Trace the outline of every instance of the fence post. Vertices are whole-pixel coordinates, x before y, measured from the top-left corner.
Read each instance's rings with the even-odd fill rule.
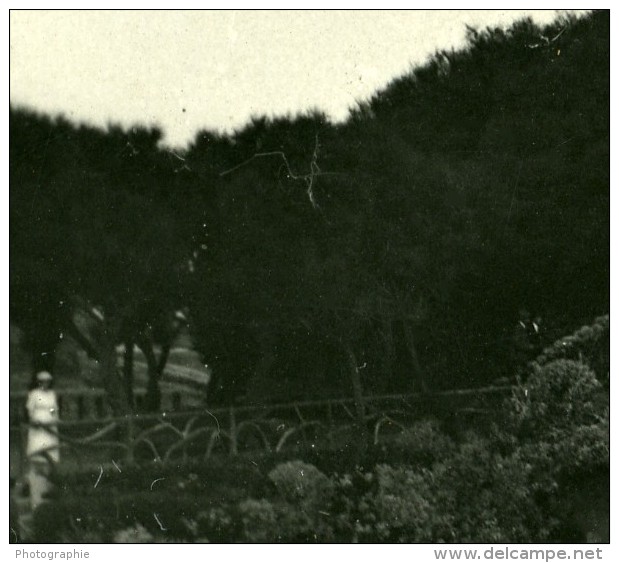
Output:
[[[134,442],[134,425],[133,416],[129,414],[130,415],[126,415],[124,428],[122,427],[120,428],[124,431],[125,437],[124,435],[125,441],[128,447],[126,457],[126,462],[129,464],[133,464],[135,461]]]
[[[234,409],[231,405],[229,412],[230,424],[229,435],[230,433],[230,454],[234,456],[238,455],[237,431],[237,427]]]
[[[304,425],[305,421],[300,411],[298,404],[295,401],[293,404],[295,413],[299,422],[299,426],[300,432],[303,438],[303,446],[307,445],[307,439]],[[297,446],[298,444],[298,433],[297,435]]]
[[[327,432],[327,436],[328,448],[332,448],[334,443],[333,436],[334,423],[333,416],[333,412],[332,403],[330,399],[327,403],[327,421],[328,427]]]

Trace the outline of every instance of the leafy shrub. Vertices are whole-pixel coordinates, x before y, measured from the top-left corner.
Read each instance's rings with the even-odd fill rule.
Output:
[[[315,507],[325,502],[332,494],[333,486],[329,478],[314,466],[300,461],[290,461],[277,466],[268,474],[270,479],[285,500],[292,503],[298,503],[308,507]]]
[[[576,507],[568,511],[565,507],[581,498],[585,492],[590,476],[600,477],[609,472],[609,434],[608,405],[604,390],[590,367],[579,361],[560,359],[535,367],[528,381],[516,390],[511,400],[505,443],[509,442],[511,451],[531,469],[532,486],[537,496],[537,504],[547,510],[558,523],[552,533],[555,538],[564,537],[565,530],[574,526],[568,513],[575,515],[582,510]],[[569,538],[586,536],[586,523],[580,522],[581,536],[570,534]],[[598,509],[603,511],[604,507],[598,504]]]
[[[434,468],[433,476],[437,498],[433,511],[444,516],[434,528],[434,541],[460,542],[526,542],[547,541],[551,534],[555,523],[537,503],[536,474],[533,466],[516,452],[506,455],[495,452],[488,440],[472,439],[467,443],[463,444],[455,455]]]
[[[441,516],[435,512],[435,493],[433,489],[432,474],[427,470],[413,470],[405,468],[394,468],[387,465],[381,465],[376,468],[376,474],[378,482],[378,491],[372,503],[376,512],[376,520],[374,527],[377,538],[384,541],[417,542],[429,541],[433,537],[434,519]]]
[[[277,515],[272,503],[268,500],[264,499],[259,500],[249,499],[239,503],[239,511],[243,527],[243,541],[261,543],[273,542],[277,536]]]
[[[97,543],[104,543],[111,540],[108,535],[103,533],[103,531],[90,529],[90,530],[77,529],[77,527],[73,529],[65,529],[61,531],[58,537],[55,541],[59,543],[78,543],[82,544]]]
[[[121,495],[105,490],[89,495],[59,497],[52,502],[41,504],[34,513],[33,523],[34,541],[44,543],[57,542],[72,536],[78,544],[81,537],[95,537],[97,542],[112,542],[115,532],[132,527],[139,523],[157,539],[163,537],[173,537],[179,540],[193,540],[195,536],[186,522],[208,506],[211,501],[207,498],[174,491],[141,492]]]
[[[401,448],[407,453],[407,462],[418,464],[425,467],[429,467],[434,463],[443,459],[451,454],[455,450],[455,445],[451,438],[441,431],[438,421],[434,420],[423,420],[425,421],[415,422],[411,427],[407,428],[396,438],[395,443],[396,447]]]
[[[325,520],[326,510],[331,504],[335,489],[333,481],[314,466],[300,461],[292,461],[277,465],[269,474],[269,478],[275,485],[283,502],[276,503],[278,533],[277,534],[278,541],[293,542],[303,542],[332,541],[332,529],[330,523]]]
[[[602,388],[591,368],[580,361],[561,358],[534,367],[528,380],[516,389],[507,404],[505,426],[481,437],[470,433],[457,443],[445,435],[436,421],[419,421],[396,437],[395,443],[368,450],[364,460],[367,470],[346,459],[347,473],[334,474],[328,458],[310,457],[322,468],[329,467],[330,477],[311,463],[268,457],[251,459],[236,458],[204,468],[197,464],[180,466],[157,464],[123,468],[122,473],[110,467],[98,481],[99,471],[86,471],[82,476],[58,475],[66,494],[57,496],[55,502],[42,505],[35,514],[36,541],[105,542],[209,541],[214,542],[540,542],[587,536],[564,532],[572,525],[567,519],[579,514],[585,486],[593,480],[600,483],[598,499],[604,500],[604,480],[609,464],[608,404],[599,401]]]
[[[331,504],[328,510],[331,525],[334,533],[339,541],[356,543],[366,541],[375,541],[375,526],[376,520],[374,502],[376,487],[376,479],[373,472],[362,472],[357,469],[352,474],[334,475],[332,479],[334,484],[334,493]]]
[[[339,540],[355,542],[450,542],[546,541],[552,533],[555,523],[537,503],[534,468],[527,461],[514,453],[503,455],[495,451],[489,441],[471,437],[469,441],[456,447],[453,443],[445,456],[430,467],[378,465],[373,473],[345,475],[336,479],[336,492],[331,510],[334,514],[334,530]]]
[[[596,318],[591,325],[584,326],[571,335],[559,339],[543,350],[541,354],[536,358],[535,363],[541,366],[559,359],[570,359],[584,362],[593,369],[599,381],[604,384],[608,383],[609,370],[610,324],[609,315],[605,315]]]
[[[263,475],[256,469],[256,465],[239,456],[238,458],[212,459],[207,463],[195,461],[180,464],[173,462],[168,463],[152,462],[136,465],[117,463],[118,468],[110,462],[106,465],[96,465],[76,471],[74,467],[61,465],[58,472],[53,476],[56,489],[62,497],[99,494],[105,491],[120,495],[159,491],[172,494],[217,496],[227,500],[239,500],[247,497],[248,492],[252,495],[258,496],[264,494],[268,488]],[[267,458],[263,461],[259,456],[253,456],[261,465],[272,466],[275,462]],[[98,486],[94,490],[94,485],[98,480]]]
[[[198,532],[195,534],[208,539],[212,543],[220,543],[232,541],[240,534],[238,519],[228,507],[218,506],[197,512],[196,521]]]
[[[515,391],[511,403],[510,424],[515,434],[522,439],[536,441],[545,439],[559,431],[570,431],[579,426],[597,423],[600,419],[596,408],[595,397],[600,389],[600,385],[593,371],[583,363],[570,360],[555,360],[543,366],[535,368],[531,377]]]
[[[117,531],[113,536],[113,543],[152,543],[154,539],[153,535],[140,524],[139,523],[134,526]]]
[[[608,473],[610,464],[609,447],[610,441],[608,419],[596,424],[585,426],[576,429],[572,432],[555,432],[548,435],[546,441],[533,442],[519,446],[516,451],[536,472],[535,482],[538,489],[548,495],[557,497],[565,493],[560,486],[567,481],[579,483],[581,487],[585,487],[590,474]]]
[[[574,430],[568,439],[564,439],[560,444],[558,460],[563,473],[585,473],[600,467],[608,468],[610,464],[610,429],[608,416],[606,416],[598,423],[581,427]]]

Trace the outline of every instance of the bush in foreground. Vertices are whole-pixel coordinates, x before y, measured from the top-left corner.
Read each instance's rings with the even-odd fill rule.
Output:
[[[376,452],[369,450],[364,469],[351,463],[341,472],[342,463],[329,462],[331,469],[323,471],[309,462],[273,456],[256,461],[238,458],[210,465],[165,466],[156,464],[107,473],[97,488],[93,488],[94,474],[60,477],[65,494],[35,512],[35,542],[172,542],[521,542],[584,541],[593,521],[597,527],[593,538],[607,538],[608,517],[609,411],[604,388],[589,365],[577,360],[562,358],[535,365],[528,379],[517,388],[506,405],[505,424],[481,435],[470,434],[457,443],[451,439],[432,420],[412,424],[395,440],[390,464],[377,461]],[[389,459],[389,448],[381,458]]]

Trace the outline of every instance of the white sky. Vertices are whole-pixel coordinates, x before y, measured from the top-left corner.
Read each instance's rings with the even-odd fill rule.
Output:
[[[506,25],[528,13],[535,21],[545,23],[553,19],[557,11],[450,11],[179,11],[173,12],[105,11],[12,11],[10,18],[10,102],[50,113],[62,113],[73,120],[105,125],[110,122],[156,124],[163,128],[167,145],[185,145],[200,128],[231,131],[243,125],[251,115],[280,115],[317,107],[337,121],[346,117],[349,108],[410,68],[411,63],[421,63],[438,48],[448,48],[462,44],[466,25]]]

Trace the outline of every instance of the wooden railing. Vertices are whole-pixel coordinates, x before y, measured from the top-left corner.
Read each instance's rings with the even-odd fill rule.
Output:
[[[94,389],[92,390],[61,390],[56,392],[58,398],[60,418],[65,421],[96,420],[112,417],[112,412],[103,389]],[[16,426],[27,420],[25,406],[27,398],[27,392],[10,392],[10,426]],[[163,390],[161,397],[161,412],[167,412],[187,410],[186,401],[186,394],[180,391],[171,391]],[[141,411],[145,399],[146,391],[142,389],[134,391],[134,398],[137,411]]]
[[[121,460],[130,463],[150,461],[164,462],[189,458],[206,459],[216,453],[236,455],[244,451],[261,450],[275,452],[298,447],[333,447],[349,441],[357,423],[353,400],[345,398],[267,405],[252,405],[188,411],[171,411],[159,414],[137,414],[120,417],[114,416],[62,418],[52,430],[60,437],[61,463],[100,464]],[[389,435],[399,432],[414,420],[430,415],[444,418],[458,414],[463,417],[480,417],[486,420],[498,414],[505,398],[511,391],[511,387],[494,387],[472,390],[461,390],[430,394],[373,396],[364,398],[366,414],[365,422],[375,444],[379,443]],[[23,420],[11,425],[11,440],[19,440],[20,448],[12,447],[13,455],[24,455],[28,424]]]

